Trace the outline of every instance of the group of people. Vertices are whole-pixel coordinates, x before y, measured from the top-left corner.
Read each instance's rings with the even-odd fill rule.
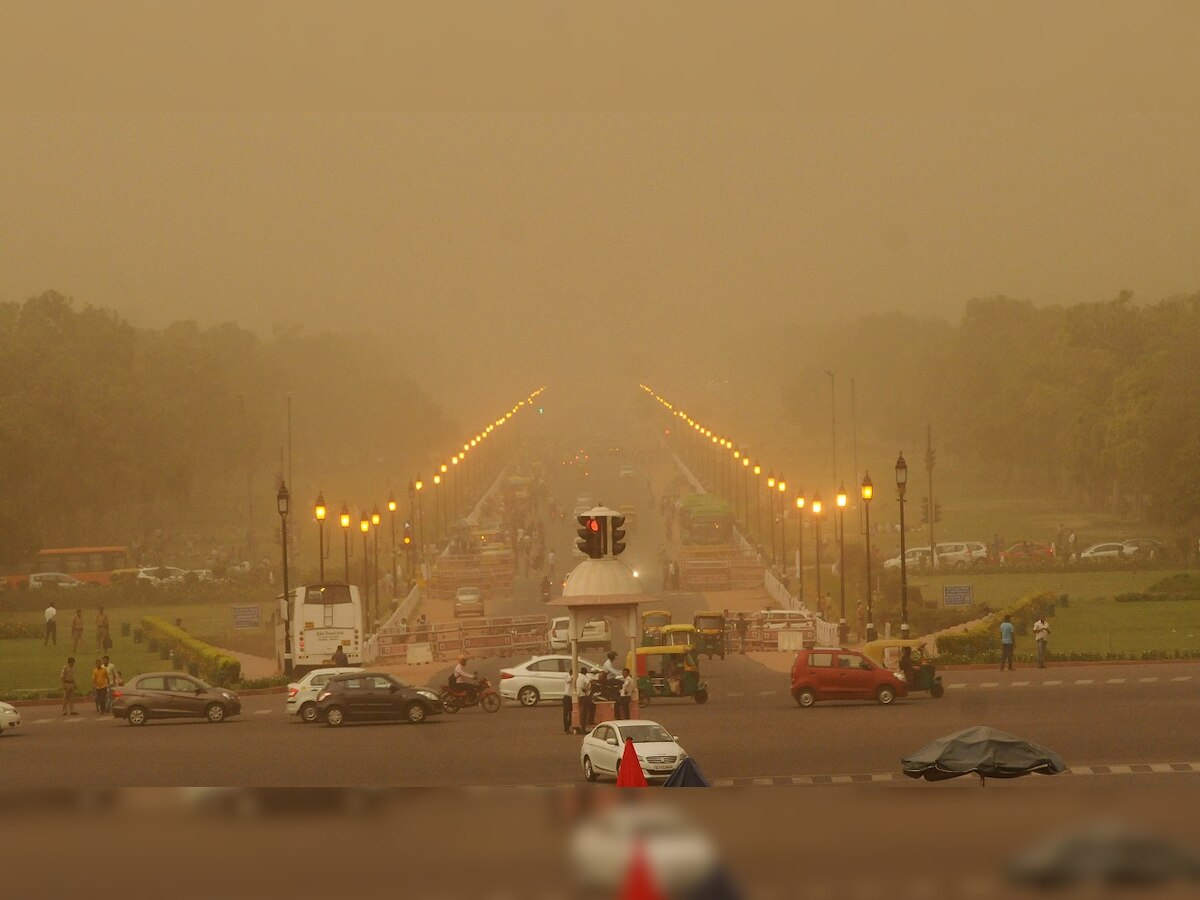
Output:
[[[102,653],[112,647],[111,635],[109,619],[102,606],[98,608],[95,621],[96,651]],[[52,599],[44,611],[44,647],[52,644],[57,647],[57,619],[58,611]],[[78,654],[85,629],[82,609],[77,609],[70,625],[72,641],[72,655]]]
[[[592,671],[585,665],[581,665],[579,672],[569,671],[565,674],[563,700],[563,732],[569,734],[572,730],[572,686],[579,699],[579,726],[586,734],[595,724],[595,705],[597,700],[614,702],[614,719],[629,719],[633,694],[636,688],[636,681],[628,668],[618,669],[616,665],[617,653],[609,650],[603,665]]]
[[[95,702],[97,713],[102,714],[112,713],[113,688],[123,685],[123,677],[108,655],[96,659],[92,674],[92,692]],[[75,673],[76,657],[70,656],[60,672],[60,680],[63,693],[62,715],[78,715],[74,708],[74,704],[78,689]]]
[[[1014,666],[1015,638],[1015,626],[1010,615],[1006,614],[1000,626],[1001,650],[1000,671],[1013,670]],[[1033,626],[1034,637],[1036,649],[1036,661],[1038,668],[1045,668],[1048,650],[1048,641],[1050,633],[1050,628],[1043,614],[1038,617]]]

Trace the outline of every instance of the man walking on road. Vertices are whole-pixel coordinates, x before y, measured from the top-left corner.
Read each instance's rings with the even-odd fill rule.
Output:
[[[571,690],[575,674],[573,670],[568,670],[565,675],[564,680],[564,692],[562,698],[563,730],[565,734],[570,734],[572,730],[571,722],[572,702]]]
[[[60,680],[63,692],[63,704],[62,715],[75,715],[79,714],[74,710],[74,701],[76,690],[76,684],[74,670],[75,658],[70,656],[60,673]]]
[[[581,666],[581,670],[576,680],[576,688],[578,697],[580,716],[580,727],[585,734],[594,726],[595,705],[591,695],[591,686],[592,680],[586,666]]]
[[[72,655],[76,655],[83,640],[84,630],[84,623],[82,614],[82,610],[78,608],[70,624],[72,641]]]
[[[1014,635],[1015,629],[1011,621],[1011,616],[1006,614],[1000,626],[1001,642],[1001,653],[1000,670],[1004,672],[1006,663],[1009,671],[1013,671],[1013,655],[1015,647]]]
[[[105,712],[111,712],[112,708],[114,688],[123,684],[122,676],[110,659],[106,654],[102,659],[104,667],[108,677],[107,707]]]
[[[57,609],[51,599],[44,612],[45,621],[44,640],[44,648],[52,640],[54,645],[57,646],[57,628],[56,623]]]
[[[1037,656],[1037,664],[1039,668],[1045,668],[1045,664],[1048,646],[1048,640],[1050,628],[1043,615],[1038,618],[1033,627]]]

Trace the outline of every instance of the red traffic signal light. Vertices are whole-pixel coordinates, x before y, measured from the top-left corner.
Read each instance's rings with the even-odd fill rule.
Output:
[[[601,542],[601,525],[597,518],[589,516],[578,516],[577,520],[581,527],[577,531],[579,539],[576,544],[577,548],[586,556],[592,559],[600,559],[603,554]]]

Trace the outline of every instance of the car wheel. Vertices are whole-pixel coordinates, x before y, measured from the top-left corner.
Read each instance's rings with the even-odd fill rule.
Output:
[[[316,705],[311,701],[303,704],[299,711],[299,717],[301,722],[306,723],[312,723],[316,721],[318,716]]]
[[[590,782],[595,782],[597,777],[591,761],[589,757],[585,757],[583,763],[583,771],[585,779]]]
[[[225,720],[226,714],[225,707],[219,703],[212,703],[205,709],[205,715],[209,722],[214,723],[219,723]]]
[[[882,705],[890,705],[895,698],[895,693],[893,689],[886,685],[879,687],[876,693],[876,700]]]
[[[815,694],[810,688],[804,688],[794,694],[794,698],[798,705],[803,708],[811,708],[816,702]]]
[[[129,709],[127,713],[127,720],[130,725],[141,726],[145,724],[148,718],[146,710],[142,707],[138,706],[134,706]]]
[[[694,699],[697,704],[705,704],[708,698],[708,692],[705,690],[698,690],[694,695]]]
[[[524,686],[518,693],[517,697],[520,704],[526,707],[533,707],[537,705],[540,699],[540,695],[537,689],[532,686]]]
[[[427,712],[424,704],[418,701],[412,701],[406,708],[406,716],[409,722],[415,724],[420,724],[425,721]]]
[[[334,727],[339,727],[343,725],[345,720],[344,711],[340,706],[331,706],[325,713],[325,721],[327,725]]]
[[[930,693],[933,698],[941,698],[944,694],[944,686],[940,683],[934,683],[930,689]]]
[[[501,699],[499,695],[495,693],[487,693],[482,696],[479,702],[482,709],[486,712],[493,713],[499,710],[501,706]]]

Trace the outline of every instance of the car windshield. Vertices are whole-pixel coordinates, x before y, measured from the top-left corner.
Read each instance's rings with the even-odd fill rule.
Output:
[[[672,736],[659,725],[655,724],[623,725],[619,729],[622,740],[631,739],[636,743],[665,742],[673,741]]]
[[[723,617],[719,616],[697,616],[695,622],[695,627],[703,629],[716,629],[723,627]]]

